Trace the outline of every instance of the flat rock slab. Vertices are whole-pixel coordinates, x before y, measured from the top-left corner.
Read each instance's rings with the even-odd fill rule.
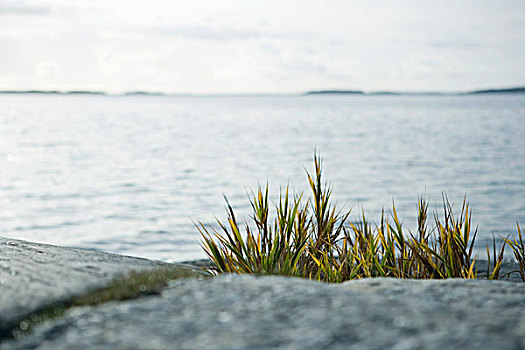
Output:
[[[0,238],[0,330],[29,313],[51,302],[67,299],[73,296],[104,285],[117,275],[131,271],[149,269],[166,265],[165,263],[149,260],[94,251],[60,247],[4,238]]]
[[[378,278],[352,281],[337,285],[292,278],[224,275],[204,280],[192,279],[173,281],[162,294],[119,303],[114,302],[96,307],[84,307],[69,310],[63,317],[41,324],[25,338],[4,343],[1,349],[69,349],[73,348],[124,349],[475,349],[525,349],[525,283],[452,279],[419,281]]]

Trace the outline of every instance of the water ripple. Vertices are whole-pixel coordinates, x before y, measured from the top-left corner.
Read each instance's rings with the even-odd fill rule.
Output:
[[[398,211],[408,227],[414,225],[417,196],[424,193],[431,202],[430,210],[440,210],[441,192],[445,191],[458,206],[466,192],[472,204],[475,223],[479,223],[479,247],[492,238],[492,233],[514,232],[516,219],[525,226],[525,138],[525,96],[486,96],[426,97],[422,96],[306,97],[141,98],[127,97],[45,97],[1,95],[0,101],[0,147],[0,200],[1,234],[16,238],[103,250],[172,261],[203,258],[198,233],[192,221],[214,224],[214,216],[224,219],[224,193],[238,213],[239,220],[249,219],[250,206],[245,192],[268,181],[274,203],[280,186],[288,183],[299,191],[306,191],[305,169],[311,169],[311,157],[315,148],[325,157],[325,176],[334,184],[334,199],[352,209],[357,218],[361,208],[376,219],[382,208],[390,208],[394,197]]]

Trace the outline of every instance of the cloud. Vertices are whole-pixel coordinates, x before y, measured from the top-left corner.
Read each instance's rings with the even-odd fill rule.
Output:
[[[49,6],[34,5],[19,1],[2,1],[0,4],[0,15],[10,15],[14,14],[19,15],[46,15],[51,13]]]
[[[214,28],[203,26],[182,26],[178,27],[166,27],[157,29],[157,31],[166,35],[173,36],[187,37],[189,38],[201,40],[223,41],[234,40],[243,40],[263,37],[265,34],[261,32],[248,30],[240,30],[225,28]]]
[[[255,28],[244,28],[222,27],[206,25],[200,25],[195,25],[173,26],[154,27],[152,31],[158,33],[168,36],[188,38],[192,39],[210,41],[222,41],[247,40],[267,38],[274,39],[298,39],[298,40],[311,38],[312,34],[305,31],[280,32],[268,30],[262,30]]]
[[[299,91],[322,88],[389,89],[467,89],[481,84],[518,85],[525,80],[525,70],[522,63],[525,15],[523,0],[511,6],[495,1],[480,7],[475,0],[461,6],[451,0],[441,5],[421,5],[415,0],[408,5],[394,5],[387,2],[375,5],[329,2],[321,4],[312,1],[278,3],[259,0],[240,4],[234,0],[205,0],[194,2],[103,0],[78,1],[64,0],[0,0],[0,89],[87,89],[91,87],[112,91],[149,89],[171,92],[246,92]]]
[[[445,39],[441,40],[431,41],[428,45],[433,48],[440,49],[463,49],[467,50],[481,48],[479,47],[483,46],[478,43],[472,41],[466,40],[462,41],[454,39],[446,40],[448,39]]]

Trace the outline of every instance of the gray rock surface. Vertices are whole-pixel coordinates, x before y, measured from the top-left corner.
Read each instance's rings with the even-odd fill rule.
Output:
[[[331,285],[294,278],[223,275],[208,279],[189,279],[174,281],[158,296],[150,296],[123,302],[113,302],[93,307],[79,307],[70,309],[62,316],[37,325],[24,339],[0,339],[0,349],[68,349],[72,348],[131,349],[419,349],[525,349],[525,283],[463,280],[422,281],[387,279],[366,279]],[[93,251],[59,247],[0,238],[0,330],[48,303],[69,298],[106,284],[117,275],[134,270],[148,269],[168,265],[160,262]],[[504,265],[503,273],[515,270],[517,265],[509,262]],[[479,262],[478,275],[483,278],[485,262]],[[520,276],[512,273],[511,280]]]
[[[223,275],[218,277],[204,280],[192,279],[174,281],[159,295],[119,303],[113,302],[95,308],[87,307],[72,309],[63,317],[49,321],[37,327],[26,338],[1,344],[0,349],[93,349],[369,349],[525,349],[525,283],[452,279],[419,281],[378,278],[352,281],[337,285],[330,285],[296,278]]]
[[[0,238],[0,330],[12,322],[50,302],[69,298],[73,296],[104,285],[117,275],[125,273],[131,270],[143,270],[167,265],[165,263],[149,260],[94,251],[60,247],[4,238]]]

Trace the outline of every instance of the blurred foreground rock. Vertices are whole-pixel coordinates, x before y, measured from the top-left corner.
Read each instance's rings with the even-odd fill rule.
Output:
[[[105,285],[118,275],[124,274],[132,270],[139,271],[168,265],[161,262],[88,250],[68,248],[4,238],[0,238],[0,332],[14,321],[31,312],[51,302],[66,299],[71,297]]]
[[[337,286],[295,278],[222,275],[208,280],[186,279],[174,281],[158,296],[150,296],[123,302],[113,302],[95,307],[82,307],[70,309],[61,317],[46,322],[35,327],[32,333],[21,339],[3,339],[0,349],[264,349],[525,349],[525,283],[452,279],[426,281],[388,279],[382,278],[351,281]]]

